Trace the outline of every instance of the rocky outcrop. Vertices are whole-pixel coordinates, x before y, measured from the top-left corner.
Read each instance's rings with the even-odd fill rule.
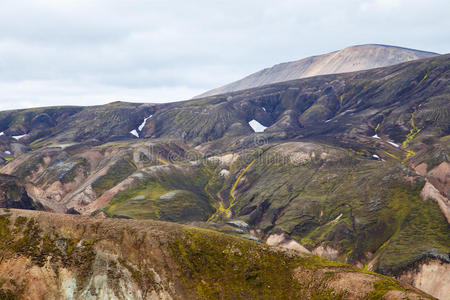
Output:
[[[424,176],[426,179],[426,183],[421,192],[420,196],[425,200],[430,198],[437,202],[442,212],[445,216],[450,225],[450,199],[448,198],[450,194],[450,164],[445,161],[426,173],[427,165],[423,163],[418,165],[415,169],[418,174]]]
[[[310,253],[307,249],[300,244],[294,240],[288,237],[287,237],[286,233],[281,233],[279,234],[273,234],[269,235],[266,241],[267,244],[271,246],[275,246],[288,249],[295,250],[302,253]]]
[[[450,273],[450,263],[446,263],[439,260],[428,260],[423,262],[422,262],[412,269],[403,273],[399,276],[397,276],[398,279],[414,286],[441,300],[450,300],[450,287],[449,283]]]
[[[34,201],[28,194],[23,184],[15,177],[6,175],[0,174],[0,208],[8,208],[31,209],[31,210],[38,209],[42,209],[42,206]]]
[[[334,260],[338,260],[339,252],[338,250],[328,246],[320,245],[320,246],[315,248],[312,252],[313,254],[330,259]]]
[[[447,197],[443,196],[435,186],[428,181],[427,181],[422,190],[420,194],[421,197],[425,200],[429,199],[430,198],[437,202],[442,212],[445,216],[447,220],[447,221],[450,225],[450,201]]]

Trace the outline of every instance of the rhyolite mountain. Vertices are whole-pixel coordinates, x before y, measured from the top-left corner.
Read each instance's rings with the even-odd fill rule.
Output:
[[[276,248],[209,230],[163,222],[108,219],[99,220],[91,217],[54,214],[42,212],[0,209],[0,299],[172,299],[382,299],[433,299],[432,297],[408,285],[378,274],[308,254]]]
[[[300,60],[278,64],[254,73],[232,83],[213,89],[202,94],[196,97],[204,97],[257,87],[269,84],[291,80],[321,75],[333,74],[365,70],[393,65],[414,60],[432,57],[439,54],[436,53],[394,46],[375,44],[368,44],[348,47],[344,49],[321,55],[309,57]]]
[[[92,219],[80,216],[57,216],[74,228],[85,222],[93,222],[106,229],[114,223],[130,227],[144,235],[138,221],[121,219],[155,220],[176,222],[202,227],[201,232],[219,231],[239,237],[295,249],[300,253],[312,253],[337,261],[395,277],[441,299],[448,299],[450,264],[450,167],[449,162],[450,134],[450,55],[443,55],[371,70],[311,77],[188,101],[162,104],[142,104],[118,102],[94,107],[50,107],[0,112],[0,154],[3,164],[1,172],[25,190],[29,207],[53,212],[90,215]],[[203,296],[213,298],[227,297],[224,278],[215,278],[199,266],[204,264],[212,272],[229,269],[212,264],[218,249],[206,248],[207,256],[197,265],[184,260],[178,261],[195,272],[186,283]],[[76,249],[67,246],[76,234],[56,226],[49,231],[46,219],[54,216],[40,211],[26,216],[42,228],[43,241],[36,242],[22,262],[48,256],[42,254],[46,233],[51,236],[51,249]],[[23,237],[28,242],[27,228],[13,229],[21,212],[13,210],[4,222],[10,225],[0,233],[12,245]],[[279,260],[263,256],[266,260],[250,266],[242,284],[264,284],[254,278],[269,280],[266,275],[254,275],[250,269],[260,270]],[[147,258],[146,254],[126,267],[128,259],[114,250],[111,255],[126,262],[122,265],[131,275]],[[76,295],[81,295],[86,287],[95,290],[95,275],[89,283],[82,283]],[[187,252],[186,246],[181,246],[169,255],[178,259]],[[235,289],[231,297],[248,297],[241,285]],[[79,233],[72,245],[83,246],[83,236]],[[252,122],[267,128],[262,132],[254,132]],[[4,250],[21,257],[17,246]],[[57,257],[75,267],[65,253]],[[194,252],[203,250],[186,241]],[[163,228],[157,231],[166,236],[172,233]],[[8,260],[3,268],[11,267],[15,260]],[[66,276],[75,276],[84,270],[78,269]],[[230,248],[234,256],[243,251]],[[235,237],[220,235],[226,241]],[[8,237],[10,230],[19,236]],[[68,271],[68,265],[56,265]],[[62,281],[55,276],[56,287]],[[108,238],[103,243],[114,245]],[[135,237],[136,248],[141,239]],[[145,254],[154,251],[145,247]],[[206,284],[215,290],[204,289]],[[374,283],[371,288],[381,287]]]

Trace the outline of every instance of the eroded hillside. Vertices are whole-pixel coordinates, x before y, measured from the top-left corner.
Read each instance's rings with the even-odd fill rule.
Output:
[[[406,297],[410,299],[430,299],[427,295],[386,277],[314,256],[274,248],[212,231],[168,223],[111,219],[99,220],[95,218],[3,209],[0,213],[0,298],[5,299],[208,299],[226,298],[241,299],[265,298],[270,299],[359,299],[365,297],[369,299],[400,299]]]
[[[398,277],[442,299],[450,294],[444,281],[450,265],[450,166],[449,162],[450,140],[450,92],[448,82],[450,75],[450,55],[437,57],[369,71],[325,76],[286,82],[249,90],[190,101],[166,104],[136,104],[119,102],[97,107],[60,107],[0,112],[0,155],[3,165],[1,171],[15,186],[2,184],[4,207],[26,200],[27,206],[56,212],[118,218],[147,219],[187,223],[246,238],[317,254],[340,262],[354,264],[364,269]],[[261,132],[254,132],[249,121],[255,121],[268,128]],[[9,186],[22,194],[8,192]]]

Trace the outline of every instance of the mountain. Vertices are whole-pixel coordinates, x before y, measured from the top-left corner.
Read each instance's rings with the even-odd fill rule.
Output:
[[[196,97],[197,98],[226,93],[252,88],[274,83],[320,75],[333,74],[365,70],[393,65],[404,62],[436,56],[436,53],[385,45],[369,44],[350,47],[337,51],[322,55],[309,57],[296,61],[282,63],[265,69],[252,74],[244,78],[218,88],[213,89],[202,94]]]
[[[0,299],[178,299],[252,299],[261,298],[294,299],[360,299],[364,297],[372,299],[398,299],[405,297],[412,299],[432,299],[431,297],[409,286],[383,276],[311,255],[282,250],[212,231],[163,222],[108,219],[102,221],[93,218],[14,210],[3,210],[0,214],[0,252],[2,259],[0,266]]]
[[[0,154],[3,164],[0,172],[14,179],[41,210],[95,216],[99,226],[107,228],[115,223],[133,227],[138,221],[125,219],[170,221],[233,235],[226,239],[255,240],[274,246],[291,248],[394,277],[441,299],[448,299],[450,292],[446,280],[450,271],[450,163],[450,55],[442,55],[377,69],[341,74],[334,74],[288,81],[211,97],[167,104],[142,104],[118,102],[94,107],[52,107],[0,112]],[[75,229],[77,222],[92,222],[84,216],[61,216],[61,224],[67,221]],[[55,216],[36,211],[40,224]],[[211,280],[193,275],[198,291],[205,287],[198,282]],[[28,257],[42,257],[34,252]],[[271,259],[265,265],[279,262]]]

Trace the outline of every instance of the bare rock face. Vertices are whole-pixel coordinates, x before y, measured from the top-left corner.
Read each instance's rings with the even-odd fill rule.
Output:
[[[265,85],[273,83],[321,75],[342,73],[365,70],[397,64],[413,60],[431,57],[438,54],[422,51],[398,47],[383,45],[374,45],[363,45],[350,47],[337,51],[322,55],[305,58],[297,61],[282,63],[266,69],[254,73],[242,79],[218,88],[206,92],[196,97],[197,98],[232,92]]]
[[[449,283],[450,273],[450,264],[437,260],[431,260],[421,264],[413,270],[408,271],[399,276],[398,279],[414,286],[424,291],[437,298],[442,300],[446,300],[450,299],[450,287]]]
[[[32,210],[41,208],[39,204],[35,203],[33,199],[29,197],[26,191],[24,186],[20,183],[18,179],[12,176],[4,175],[0,175],[0,208],[11,208],[32,209]]]
[[[438,189],[436,189],[434,185],[427,181],[424,187],[421,192],[420,196],[425,200],[429,198],[435,200],[438,204],[442,212],[445,216],[447,220],[448,223],[450,223],[450,203],[449,199],[444,196],[440,193]]]
[[[438,204],[442,212],[445,216],[449,224],[450,222],[450,201],[448,197],[450,193],[450,164],[447,162],[443,162],[424,175],[427,178],[426,183],[421,192],[420,196],[425,200],[429,198],[435,200]],[[417,170],[418,174],[423,173],[423,164],[419,165]]]
[[[283,248],[295,250],[302,253],[310,253],[307,249],[300,244],[294,240],[287,237],[285,233],[280,233],[282,234],[273,234],[269,236],[266,242],[269,245],[273,246],[277,246]]]
[[[429,172],[428,175],[429,179],[432,183],[444,196],[449,197],[450,195],[450,164],[447,162],[443,162]]]

